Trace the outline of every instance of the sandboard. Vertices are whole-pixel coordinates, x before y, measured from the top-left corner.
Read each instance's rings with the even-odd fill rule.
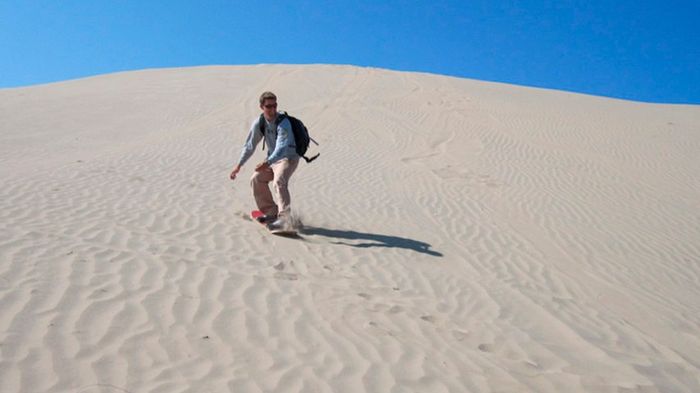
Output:
[[[297,230],[292,229],[278,229],[270,230],[264,222],[260,222],[258,219],[265,215],[261,211],[257,210],[253,210],[250,214],[251,218],[256,222],[260,224],[271,233],[277,235],[281,236],[294,237],[298,236]]]

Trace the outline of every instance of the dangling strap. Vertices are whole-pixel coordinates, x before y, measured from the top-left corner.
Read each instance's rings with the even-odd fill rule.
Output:
[[[308,158],[305,156],[300,156],[308,163],[309,163],[313,161],[319,157],[320,155],[320,153],[317,153],[316,155],[310,158]]]

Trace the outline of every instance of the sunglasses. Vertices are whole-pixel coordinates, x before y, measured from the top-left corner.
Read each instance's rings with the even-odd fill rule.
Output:
[[[270,109],[272,108],[276,108],[277,106],[276,102],[275,104],[268,104],[264,105],[264,108]]]

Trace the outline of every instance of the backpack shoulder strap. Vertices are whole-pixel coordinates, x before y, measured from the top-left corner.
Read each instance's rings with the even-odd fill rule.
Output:
[[[261,112],[259,119],[258,126],[258,131],[259,129],[261,136],[262,134],[262,149],[264,152],[265,148],[265,121],[264,116]]]
[[[280,111],[275,121],[276,125],[282,124],[281,123],[284,119],[289,117],[288,113],[283,111],[281,113]]]
[[[265,130],[265,121],[264,116],[262,113],[259,118],[258,127],[258,129],[264,138]]]
[[[262,143],[262,149],[264,152],[265,148],[265,129],[266,121],[263,114],[261,112],[259,119],[258,125],[258,129],[260,132],[263,138]],[[287,112],[280,112],[280,113],[275,121],[275,125],[279,125],[287,116]]]

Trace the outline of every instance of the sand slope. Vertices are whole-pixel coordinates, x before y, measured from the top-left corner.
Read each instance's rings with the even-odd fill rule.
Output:
[[[116,74],[28,88],[0,90],[0,391],[5,392],[593,392],[700,392],[700,106],[653,105],[430,75],[340,66],[263,66],[154,70]],[[294,207],[305,224],[303,240],[272,237],[246,217],[253,204],[248,181],[259,151],[235,182],[227,180],[250,123],[259,112],[255,100],[264,89],[277,92],[281,107],[303,118],[320,144],[321,158],[311,165],[301,164],[292,184]]]

